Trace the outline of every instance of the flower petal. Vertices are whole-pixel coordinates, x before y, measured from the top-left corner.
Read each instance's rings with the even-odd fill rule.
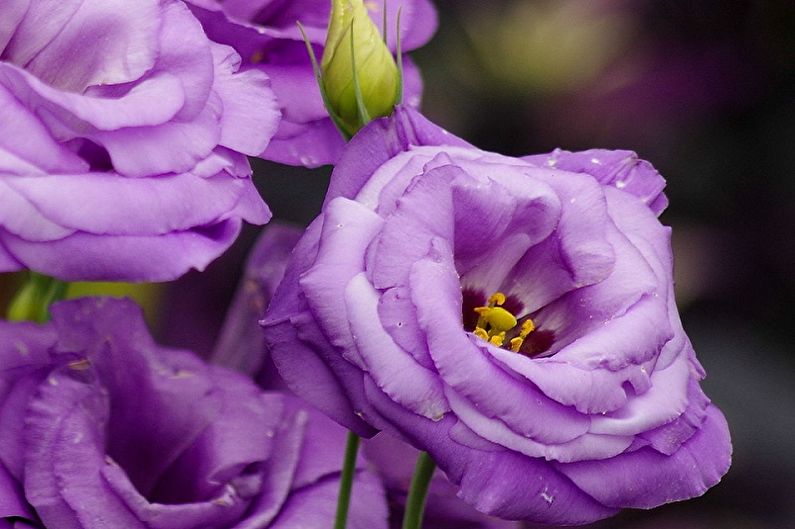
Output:
[[[558,470],[567,476],[578,486],[605,505],[620,507],[651,508],[660,504],[699,496],[718,482],[728,469],[730,462],[731,449],[728,430],[725,419],[717,408],[711,406],[699,430],[672,455],[665,455],[647,447],[605,461],[587,461],[557,465]]]

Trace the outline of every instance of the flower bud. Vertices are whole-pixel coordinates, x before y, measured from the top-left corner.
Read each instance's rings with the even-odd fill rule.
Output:
[[[351,137],[370,120],[379,117],[390,115],[400,96],[401,76],[395,60],[376,26],[370,18],[363,0],[333,0],[328,32],[321,64],[323,86],[330,112],[335,113],[339,126]],[[357,96],[357,85],[361,97]]]

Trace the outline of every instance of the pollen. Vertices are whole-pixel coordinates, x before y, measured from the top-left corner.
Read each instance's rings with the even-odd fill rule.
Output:
[[[528,318],[521,323],[518,333],[514,330],[518,324],[516,316],[502,306],[506,301],[506,296],[501,292],[495,292],[488,300],[488,305],[474,308],[479,317],[473,334],[485,341],[498,346],[503,346],[506,341],[506,335],[509,333],[514,336],[507,341],[511,351],[518,352],[527,336],[536,329],[532,320]]]

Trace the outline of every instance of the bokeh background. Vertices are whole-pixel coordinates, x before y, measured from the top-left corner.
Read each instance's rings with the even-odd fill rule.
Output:
[[[414,55],[425,76],[424,111],[431,119],[478,146],[512,155],[546,152],[558,147],[574,150],[594,147],[632,149],[653,163],[667,179],[670,206],[661,219],[673,227],[678,300],[684,324],[707,371],[706,391],[728,417],[735,449],[733,466],[721,484],[699,499],[646,512],[632,511],[590,527],[624,529],[795,528],[795,269],[795,1],[698,0],[436,0],[441,25],[434,41]],[[192,273],[172,284],[141,287],[101,286],[102,292],[131,293],[146,306],[150,322],[164,342],[208,353],[211,349],[257,230],[248,227],[234,248],[202,274]],[[278,219],[304,225],[317,214],[330,175],[328,167],[312,171],[255,162],[257,183]],[[4,306],[22,278],[21,274],[0,276],[0,306]],[[72,294],[98,291],[96,286],[80,285]]]

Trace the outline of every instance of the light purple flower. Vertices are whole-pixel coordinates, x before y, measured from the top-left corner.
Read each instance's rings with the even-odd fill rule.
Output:
[[[251,171],[245,155],[260,154],[276,131],[280,114],[267,76],[257,71],[239,71],[240,57],[232,48],[209,41],[198,22],[183,2],[174,0],[68,0],[55,4],[42,0],[8,0],[0,5],[0,222],[0,272],[28,268],[67,280],[119,280],[154,281],[174,279],[191,268],[202,269],[233,242],[244,220],[262,225],[271,215],[250,180]]]
[[[332,527],[346,431],[289,395],[263,392],[244,376],[220,367],[207,365],[190,352],[158,347],[148,335],[139,309],[130,301],[89,298],[55,305],[52,324],[0,323],[0,527],[8,526],[16,516],[35,526],[56,529],[150,529],[279,528]],[[382,485],[359,461],[350,526],[359,529],[386,528],[387,512]]]
[[[296,246],[288,269],[265,318],[266,339],[277,367],[291,389],[339,422],[366,436],[385,428],[429,452],[459,489],[459,495],[480,511],[501,517],[559,524],[580,524],[606,517],[625,507],[646,508],[699,495],[719,480],[729,467],[731,447],[725,419],[699,388],[704,373],[681,326],[673,296],[670,233],[656,218],[665,205],[664,180],[649,164],[628,151],[555,152],[521,159],[481,151],[448,134],[410,109],[400,108],[392,118],[375,122],[353,139],[335,170],[323,210]]]
[[[284,390],[285,386],[270,358],[263,354],[264,340],[258,322],[283,277],[292,250],[304,231],[296,226],[274,222],[266,227],[251,252],[246,264],[244,277],[238,288],[211,360],[255,377],[263,388]],[[389,494],[391,510],[391,527],[399,527],[418,452],[409,445],[383,432],[375,438],[363,441],[363,453],[373,469],[381,478]],[[433,478],[427,503],[424,525],[430,529],[457,529],[464,527],[471,529],[514,529],[518,524],[489,517],[477,512],[456,497],[456,488],[438,471]]]
[[[323,104],[304,43],[296,22],[302,23],[318,57],[322,56],[331,5],[331,0],[288,0],[277,2],[269,0],[188,0],[193,6],[193,11],[202,22],[208,35],[216,41],[233,46],[242,55],[244,67],[263,71],[271,78],[282,114],[278,132],[260,157],[282,163],[312,167],[335,163],[345,143],[328,116]],[[377,0],[367,3],[373,21],[381,28],[383,21],[383,5],[387,6],[387,41],[392,51],[396,50],[397,13],[400,9],[401,43],[404,52],[418,48],[428,41],[436,29],[437,17],[430,0]],[[415,107],[419,105],[422,85],[418,69],[405,57],[405,101]]]

